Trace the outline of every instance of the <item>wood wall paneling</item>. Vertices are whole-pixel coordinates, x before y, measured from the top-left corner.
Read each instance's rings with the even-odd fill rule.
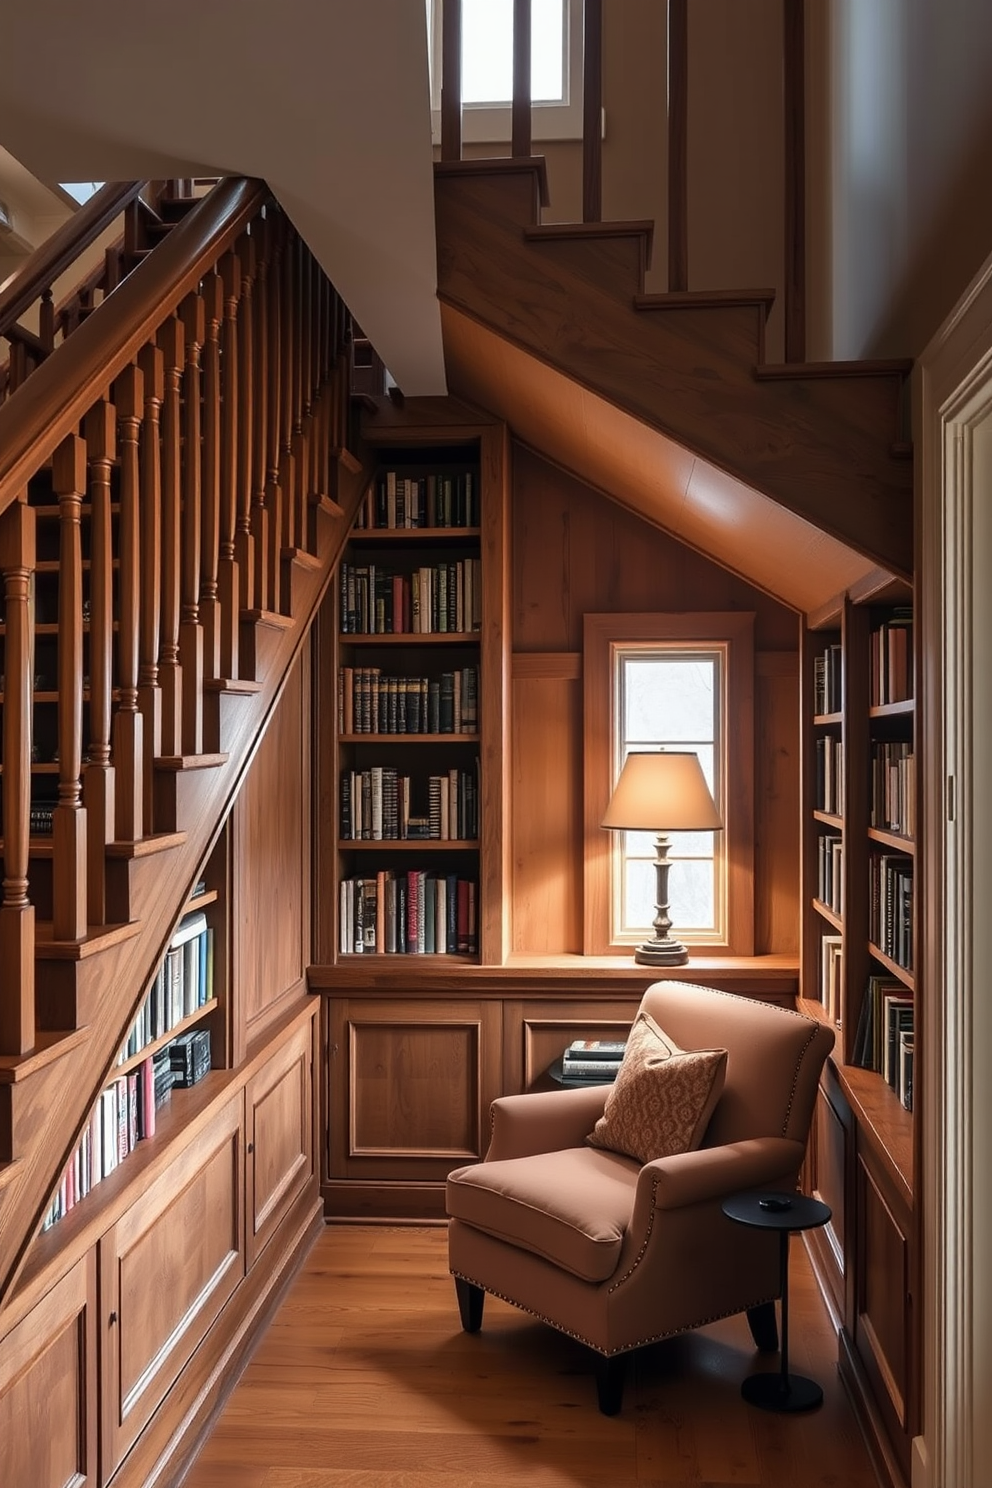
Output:
[[[859,1154],[857,1170],[858,1208],[858,1287],[855,1346],[872,1385],[880,1412],[897,1447],[906,1447],[907,1402],[910,1376],[910,1254],[908,1217],[901,1217],[883,1185]]]
[[[95,1488],[97,1480],[97,1367],[96,1258],[91,1249],[0,1342],[0,1450],[3,1460],[2,1478],[6,1488]]]
[[[300,1028],[265,1068],[247,1084],[245,1093],[247,1157],[246,1167],[247,1265],[251,1268],[272,1236],[277,1233],[284,1215],[314,1174],[312,1090],[313,1021]]]
[[[481,1158],[488,1144],[488,1109],[501,1090],[501,1008],[496,1001],[368,1001],[336,998],[331,1004],[328,1079],[330,1122],[330,1177],[442,1180],[454,1166]]]
[[[99,1242],[103,1399],[102,1422],[102,1476],[109,1477],[159,1407],[176,1378],[245,1274],[242,1126],[243,1098],[240,1092],[216,1116],[203,1140],[188,1146],[171,1167],[131,1207]]]
[[[754,953],[799,953],[800,927],[800,891],[798,867],[800,855],[800,812],[799,663],[798,650],[755,653],[755,734]]]
[[[310,884],[308,831],[310,772],[308,697],[309,658],[305,654],[290,673],[281,699],[258,750],[235,807],[236,859],[238,874],[236,929],[238,940],[238,998],[246,1036],[253,1037],[273,1018],[286,996],[298,992],[309,957]]]
[[[531,653],[514,657],[511,712],[513,884],[513,950],[537,954],[582,952],[582,710],[581,657],[570,653]]]
[[[821,1084],[814,1109],[810,1154],[812,1159],[813,1181],[811,1186],[813,1195],[832,1208],[832,1218],[822,1230],[815,1232],[815,1243],[808,1244],[839,1321],[843,1321],[848,1315],[846,1296],[847,1192],[850,1171],[850,1146],[849,1145],[850,1112],[845,1108],[845,1115],[836,1108],[827,1089]],[[809,1242],[814,1242],[813,1232],[807,1238]]]

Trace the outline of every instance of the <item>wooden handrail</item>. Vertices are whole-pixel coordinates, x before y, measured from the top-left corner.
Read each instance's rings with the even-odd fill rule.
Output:
[[[35,302],[101,234],[139,194],[145,181],[106,183],[75,213],[29,256],[10,284],[0,294],[0,336],[4,335]]]
[[[16,398],[0,406],[0,509],[2,513],[67,434],[74,432],[81,418],[155,333],[165,318],[192,289],[270,197],[265,183],[241,177],[221,182],[169,235],[161,245],[95,310],[54,357],[50,357],[20,389]]]

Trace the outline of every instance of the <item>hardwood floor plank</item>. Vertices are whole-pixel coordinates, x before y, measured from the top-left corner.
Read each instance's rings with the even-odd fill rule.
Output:
[[[632,1361],[622,1414],[608,1419],[597,1411],[592,1357],[586,1349],[499,1300],[488,1297],[482,1332],[463,1334],[447,1267],[443,1228],[329,1227],[320,1238],[235,1388],[183,1488],[526,1488],[854,1488],[879,1488],[867,1451],[836,1370],[837,1341],[801,1246],[792,1248],[792,1366],[818,1379],[825,1391],[824,1407],[805,1416],[783,1417],[750,1408],[740,1397],[740,1381],[757,1368],[778,1369],[778,1357],[758,1355],[742,1316],[644,1349]]]

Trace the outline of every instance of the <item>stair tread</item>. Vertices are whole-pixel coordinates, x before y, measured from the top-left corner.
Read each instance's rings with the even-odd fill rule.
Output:
[[[776,299],[776,291],[770,287],[736,290],[679,291],[635,294],[633,301],[636,309],[645,311],[684,308],[722,307],[754,304],[769,307]]]
[[[782,379],[849,378],[879,376],[906,376],[912,371],[913,363],[911,359],[879,359],[875,360],[765,364],[754,368],[755,378],[767,380]]]
[[[301,567],[314,571],[321,569],[324,560],[318,555],[297,547],[283,547],[280,552],[281,560],[294,563]]]
[[[66,1031],[38,1031],[35,1049],[24,1055],[18,1056],[5,1055],[0,1057],[0,1084],[15,1084],[57,1061],[66,1053],[88,1039],[91,1033],[88,1026]]]
[[[484,159],[439,161],[434,164],[435,175],[490,175],[531,172],[537,175],[542,208],[550,205],[545,158],[541,156],[519,157],[502,157],[489,157]]]
[[[213,678],[205,681],[204,690],[209,693],[237,695],[256,695],[261,689],[262,683],[250,679],[240,678]]]
[[[309,498],[310,505],[324,511],[328,514],[337,518],[344,517],[344,509],[334,498],[322,493],[313,493]]]
[[[147,857],[182,846],[187,839],[187,832],[175,832],[149,835],[134,842],[116,841],[107,845],[106,855],[111,858],[128,860]]]
[[[532,240],[572,238],[576,239],[621,236],[633,236],[642,235],[652,238],[655,224],[650,219],[636,220],[601,221],[574,223],[548,223],[526,228],[523,233],[527,239]]]
[[[178,772],[219,767],[228,762],[229,754],[222,752],[215,752],[190,755],[164,756],[156,758],[154,762],[156,769],[172,772]]]
[[[294,624],[293,617],[265,609],[256,608],[241,610],[241,619],[248,622],[283,630],[291,628]]]
[[[52,921],[36,921],[36,957],[42,960],[82,960],[140,934],[142,925],[140,919],[132,922],[95,927],[79,940],[59,941],[54,940]]]

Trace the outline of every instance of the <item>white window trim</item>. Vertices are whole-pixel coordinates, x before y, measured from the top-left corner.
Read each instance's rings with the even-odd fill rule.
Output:
[[[563,74],[564,100],[531,103],[532,141],[538,143],[581,140],[583,133],[583,0],[565,0],[566,53]],[[507,144],[511,137],[511,108],[509,102],[500,107],[476,102],[462,105],[462,144]],[[440,91],[441,87],[440,68],[433,65],[433,59],[441,56],[442,14],[443,0],[428,0],[429,51],[431,60],[431,100],[432,144],[439,146],[441,137]],[[603,115],[603,130],[605,135],[605,109]]]

